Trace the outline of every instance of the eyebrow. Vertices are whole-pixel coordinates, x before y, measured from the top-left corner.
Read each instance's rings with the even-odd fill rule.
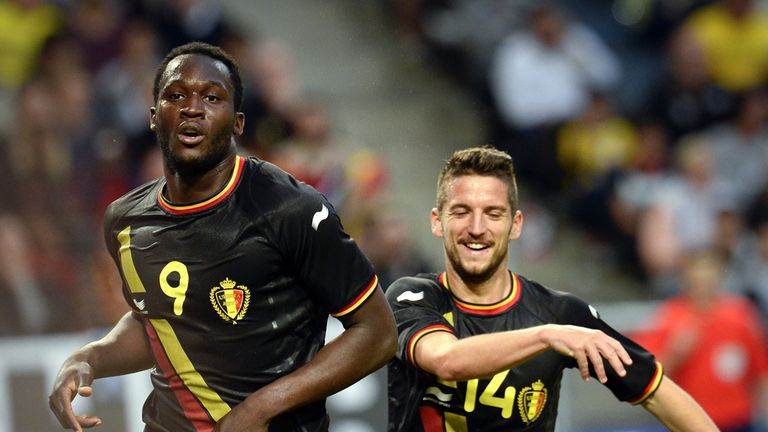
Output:
[[[215,80],[207,80],[202,83],[208,87],[214,86],[223,88],[228,90],[227,84],[221,81]],[[163,88],[166,88],[178,84],[180,85],[185,83],[187,81],[180,78],[175,78],[177,79],[168,80]]]

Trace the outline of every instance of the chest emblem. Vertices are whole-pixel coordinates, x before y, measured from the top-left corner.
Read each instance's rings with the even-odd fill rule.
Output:
[[[239,320],[242,320],[247,310],[250,299],[250,291],[245,285],[239,285],[233,280],[227,278],[211,289],[209,297],[213,308],[222,319],[233,324],[237,324]]]
[[[542,413],[547,400],[547,390],[541,380],[538,380],[529,387],[525,387],[518,393],[518,406],[523,421],[527,424],[534,422]]]

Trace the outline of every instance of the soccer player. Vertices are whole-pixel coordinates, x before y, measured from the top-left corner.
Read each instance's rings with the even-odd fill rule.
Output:
[[[238,65],[220,48],[196,42],[172,49],[157,70],[154,83],[154,106],[150,110],[150,128],[154,131],[164,158],[164,177],[133,190],[110,205],[103,225],[107,246],[121,273],[124,297],[132,308],[104,338],[86,345],[64,360],[48,402],[62,426],[79,431],[102,422],[97,416],[73,414],[71,400],[77,395],[90,396],[92,380],[151,368],[152,391],[143,408],[143,418],[148,432],[327,431],[329,423],[324,398],[384,365],[395,351],[396,333],[393,317],[370,263],[345,232],[333,208],[323,196],[270,163],[237,155],[234,137],[242,132],[245,119],[240,110],[242,86]],[[324,347],[326,321],[329,314],[341,320],[346,331]]]
[[[386,295],[394,311],[399,333],[399,349],[389,366],[389,432],[554,431],[561,378],[564,368],[578,367],[583,378],[596,377],[620,400],[642,405],[673,431],[716,431],[716,427],[693,399],[667,378],[651,354],[604,323],[594,308],[571,294],[554,291],[507,269],[509,241],[520,237],[524,216],[518,209],[516,182],[511,156],[492,148],[471,148],[455,152],[442,169],[437,184],[437,207],[431,212],[431,232],[444,240],[445,272],[401,278],[389,287]]]

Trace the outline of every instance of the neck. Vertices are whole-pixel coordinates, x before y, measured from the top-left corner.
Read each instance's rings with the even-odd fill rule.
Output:
[[[491,304],[502,300],[508,295],[511,289],[511,278],[509,272],[505,267],[501,266],[487,279],[480,281],[469,281],[463,278],[448,264],[446,267],[446,276],[448,281],[448,285],[453,294],[465,301],[478,304]]]
[[[237,155],[233,153],[225,158],[211,169],[201,175],[189,176],[182,175],[177,172],[171,172],[167,165],[164,167],[166,182],[166,187],[164,193],[164,197],[170,202],[176,204],[187,204],[202,201],[213,196],[223,188],[231,177],[234,167]]]

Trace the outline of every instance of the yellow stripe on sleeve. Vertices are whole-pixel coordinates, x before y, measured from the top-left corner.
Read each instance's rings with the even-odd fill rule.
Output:
[[[637,405],[642,403],[651,395],[657,390],[661,382],[663,375],[663,368],[660,362],[657,361],[656,364],[657,368],[655,373],[651,381],[641,395],[635,399],[626,401],[633,405]]]
[[[338,318],[350,313],[355,310],[372,294],[373,294],[378,286],[378,277],[374,275],[373,279],[362,293],[348,305],[342,309],[338,311],[331,313],[331,316]]]

